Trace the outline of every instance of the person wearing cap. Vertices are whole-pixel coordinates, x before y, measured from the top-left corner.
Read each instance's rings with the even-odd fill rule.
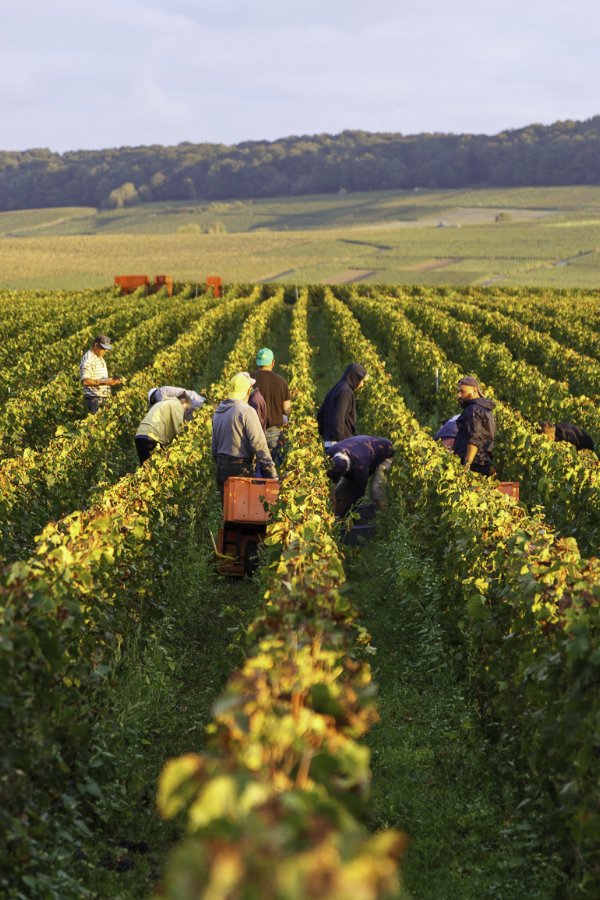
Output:
[[[265,401],[267,409],[266,429],[265,433],[269,449],[275,458],[279,461],[281,456],[281,448],[283,441],[282,429],[287,423],[291,408],[291,396],[287,381],[281,376],[273,371],[275,363],[273,351],[265,346],[258,351],[256,359],[257,370],[251,373],[257,387]]]
[[[567,442],[573,445],[577,451],[586,449],[593,451],[595,450],[594,442],[590,435],[578,426],[567,422],[557,423],[542,422],[539,426],[539,433],[543,434],[552,441]]]
[[[175,397],[176,398],[180,396],[182,392],[185,392],[191,402],[191,410],[195,411],[203,406],[206,398],[195,391],[180,387],[170,386],[152,387],[148,393],[148,404],[149,408],[155,404],[163,400]]]
[[[373,476],[371,487],[371,496],[377,507],[382,509],[385,499],[385,481],[395,452],[392,443],[388,439],[366,435],[354,435],[330,446],[326,451],[333,464],[327,474],[336,484],[334,492],[334,510],[337,517],[344,517],[366,493],[369,478]]]
[[[255,380],[246,373],[239,372],[229,381],[227,399],[221,402],[214,413],[212,421],[212,454],[216,464],[216,478],[222,502],[225,483],[229,477],[254,477],[256,462],[260,465],[263,477],[277,478],[277,472],[262,428],[256,410],[251,407],[248,402]]]
[[[114,349],[110,339],[105,335],[99,335],[94,340],[91,347],[83,356],[80,363],[80,374],[83,390],[85,404],[90,412],[95,413],[110,398],[111,387],[122,383],[122,378],[109,378],[107,367],[104,357],[107,351]]]
[[[319,433],[324,442],[325,448],[356,434],[356,394],[362,387],[368,376],[366,369],[358,363],[351,363],[346,368],[340,379],[327,393],[317,413],[317,418]]]
[[[165,449],[179,433],[183,425],[186,411],[191,410],[191,400],[186,392],[182,390],[177,397],[168,398],[152,405],[138,427],[135,439],[135,444],[141,466],[158,445]]]
[[[456,420],[457,430],[452,451],[459,456],[465,467],[485,476],[494,474],[492,462],[495,433],[495,421],[493,413],[495,402],[483,396],[479,381],[474,376],[464,376],[459,381],[457,387],[457,400],[463,411]]]

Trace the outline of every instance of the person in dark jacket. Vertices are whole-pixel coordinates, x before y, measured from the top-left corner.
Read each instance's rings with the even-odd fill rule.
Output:
[[[334,493],[334,507],[336,516],[343,517],[365,494],[370,476],[373,476],[371,493],[374,501],[380,509],[383,504],[386,475],[391,465],[391,459],[395,452],[392,443],[388,439],[366,435],[355,435],[333,444],[326,451],[333,464],[327,475],[333,480],[337,482]]]
[[[454,441],[453,452],[459,456],[464,466],[480,474],[487,476],[495,473],[492,465],[493,449],[495,433],[495,420],[493,414],[495,402],[483,396],[478,380],[472,376],[465,376],[459,380],[457,388],[457,399],[463,411],[457,420],[457,433]]]
[[[539,427],[539,431],[551,440],[566,442],[571,444],[579,451],[585,449],[593,451],[595,450],[594,442],[590,435],[578,426],[566,422],[552,424],[548,422],[542,422]]]
[[[368,376],[365,368],[356,362],[347,366],[341,378],[327,393],[317,413],[317,419],[320,435],[323,439],[326,448],[335,443],[350,437],[356,433],[356,393],[362,386]]]

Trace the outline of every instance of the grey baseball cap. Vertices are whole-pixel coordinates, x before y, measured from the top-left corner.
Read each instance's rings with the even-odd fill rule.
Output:
[[[108,336],[102,334],[95,337],[93,343],[99,345],[103,349],[108,350],[112,350],[113,346],[111,340]]]

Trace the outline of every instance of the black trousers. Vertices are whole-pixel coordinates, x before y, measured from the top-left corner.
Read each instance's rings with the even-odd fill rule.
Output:
[[[217,470],[216,477],[221,499],[221,503],[223,503],[224,487],[226,480],[230,477],[253,477],[255,472],[255,466],[253,460],[238,458],[219,454],[217,457]]]
[[[143,435],[139,435],[135,437],[135,444],[139,459],[140,465],[142,465],[149,457],[158,444],[158,442]]]

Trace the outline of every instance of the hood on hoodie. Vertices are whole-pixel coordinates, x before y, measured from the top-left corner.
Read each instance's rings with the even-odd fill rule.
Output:
[[[214,415],[223,414],[229,410],[237,404],[248,405],[244,402],[246,401],[226,399],[221,401],[219,405],[216,409]]]
[[[494,409],[496,405],[494,401],[488,398],[484,397],[478,397],[471,400],[467,401],[467,405],[474,404],[486,409],[490,410]]]
[[[367,370],[361,365],[357,363],[352,363],[347,366],[340,380],[340,381],[345,382],[354,392],[360,383],[367,375]]]

